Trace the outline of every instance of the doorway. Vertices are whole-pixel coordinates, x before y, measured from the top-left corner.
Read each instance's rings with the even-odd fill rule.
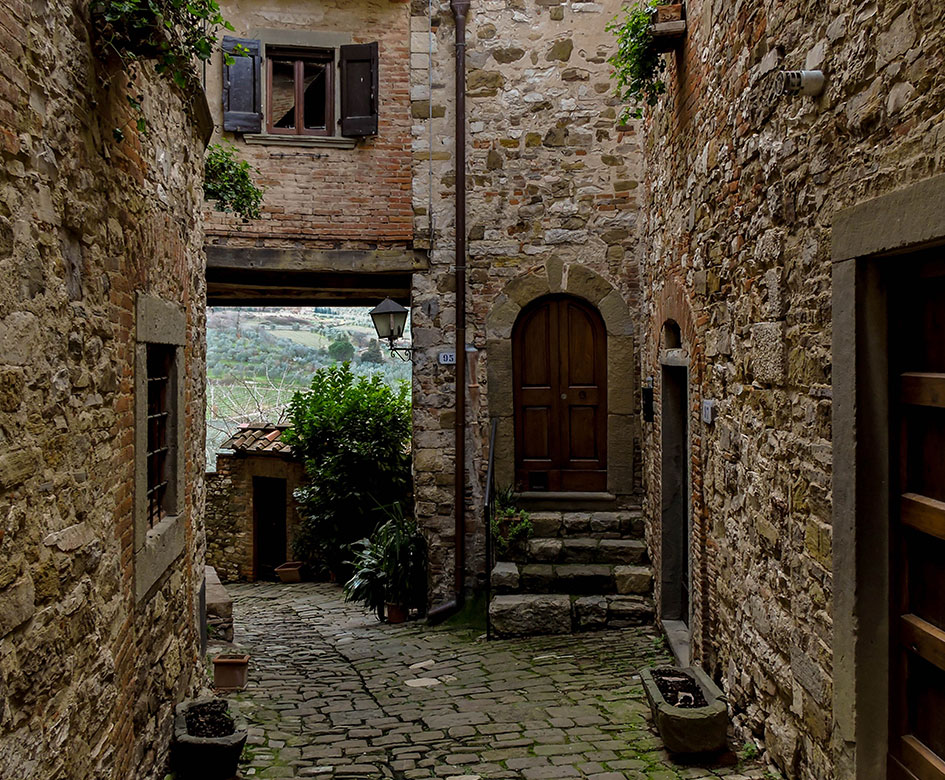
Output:
[[[512,332],[515,427],[515,475],[517,489],[528,491],[572,491],[603,492],[607,486],[607,357],[606,330],[599,312],[583,300],[566,294],[541,298],[522,311]]]
[[[287,558],[286,496],[287,492],[287,480],[282,478],[260,477],[252,477],[252,484],[255,550],[254,563],[254,576],[256,580],[276,580],[275,568],[286,562]]]
[[[898,264],[891,290],[889,329],[892,471],[890,547],[890,736],[888,768],[889,778],[945,780],[945,633],[945,336],[945,259],[941,250],[923,254],[917,263]]]
[[[687,355],[681,347],[679,327],[670,321],[664,326],[661,368],[661,619],[678,661],[685,665],[689,660],[690,582],[690,547],[691,541],[689,451],[689,372]]]

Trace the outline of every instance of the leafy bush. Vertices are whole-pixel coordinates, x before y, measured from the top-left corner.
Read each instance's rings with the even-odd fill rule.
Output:
[[[389,519],[379,527],[370,539],[363,539],[355,544],[357,549],[353,563],[354,574],[346,584],[344,591],[346,600],[360,602],[375,612],[381,618],[385,603],[399,604],[407,608],[424,606],[426,597],[426,543],[414,520],[404,515],[402,508],[398,503],[388,513]]]
[[[334,360],[339,362],[350,361],[354,356],[355,352],[355,348],[348,338],[341,336],[332,341],[328,348],[328,354]]]
[[[383,516],[381,507],[406,504],[410,496],[410,459],[408,450],[411,428],[410,404],[407,383],[402,383],[395,391],[378,375],[356,377],[348,362],[316,370],[309,391],[296,393],[289,407],[289,417],[293,427],[283,437],[303,458],[308,482],[295,492],[303,516],[294,543],[296,555],[317,571],[329,570],[345,580],[350,572],[350,546],[357,540],[370,537]]]
[[[661,78],[665,60],[653,45],[651,26],[655,2],[638,2],[625,10],[623,21],[616,17],[605,28],[617,36],[617,51],[608,61],[615,67],[612,76],[616,83],[618,97],[627,104],[620,118],[626,123],[631,117],[640,118],[643,112],[643,105],[656,106],[660,95],[665,94],[665,85]]]
[[[259,218],[263,191],[255,185],[252,178],[254,170],[247,161],[237,159],[235,147],[215,144],[209,147],[205,162],[204,194],[207,199],[216,201],[217,209],[223,211],[233,211],[247,220]]]

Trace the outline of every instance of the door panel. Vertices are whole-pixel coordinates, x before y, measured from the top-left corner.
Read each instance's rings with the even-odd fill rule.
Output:
[[[516,487],[522,490],[564,490],[601,491],[606,489],[606,333],[599,313],[583,301],[567,296],[552,296],[540,300],[522,312],[513,331],[513,369],[516,445]]]
[[[897,264],[890,310],[890,373],[892,377],[892,421],[898,433],[898,499],[891,529],[890,739],[888,768],[891,777],[913,776],[922,780],[945,780],[945,267],[939,251],[925,254],[925,261]]]

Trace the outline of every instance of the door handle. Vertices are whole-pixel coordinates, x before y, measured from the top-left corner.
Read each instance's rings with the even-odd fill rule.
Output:
[[[562,393],[561,395],[561,399],[564,400],[568,399],[567,398],[567,394],[566,393]]]

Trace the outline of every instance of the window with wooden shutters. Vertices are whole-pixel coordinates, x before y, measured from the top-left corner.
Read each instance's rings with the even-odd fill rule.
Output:
[[[275,134],[302,135],[332,135],[334,130],[334,50],[328,49],[267,48],[267,132]]]
[[[223,99],[224,131],[259,134],[262,130],[261,89],[261,44],[259,40],[237,38],[225,36],[223,40],[223,49],[232,59],[232,64],[223,64]]]
[[[376,135],[378,131],[378,70],[379,60],[377,43],[344,45],[340,47],[341,85],[341,135],[351,137],[359,137]]]

